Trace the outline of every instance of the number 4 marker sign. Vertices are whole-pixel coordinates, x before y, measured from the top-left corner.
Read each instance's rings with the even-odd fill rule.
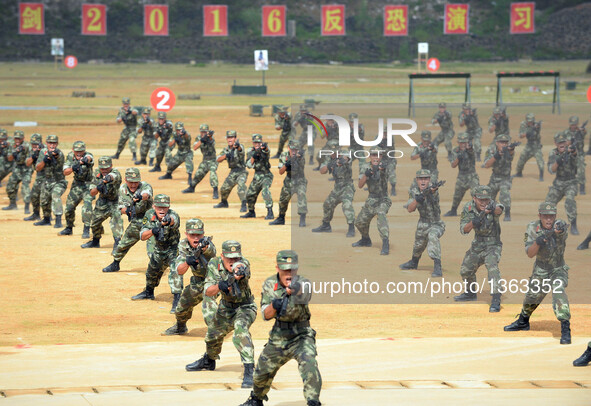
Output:
[[[436,58],[430,58],[427,62],[427,69],[431,72],[435,72],[439,69],[440,65],[440,61]]]
[[[161,87],[156,89],[152,92],[150,100],[153,108],[158,111],[167,112],[171,110],[175,106],[176,98],[175,94],[169,89],[165,87]]]

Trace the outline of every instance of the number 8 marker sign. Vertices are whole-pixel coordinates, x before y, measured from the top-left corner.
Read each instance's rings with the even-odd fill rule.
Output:
[[[175,106],[176,98],[175,94],[169,89],[165,87],[161,87],[156,89],[152,92],[150,100],[153,108],[158,111],[167,112],[171,110]]]
[[[71,55],[64,57],[64,63],[66,67],[72,69],[76,67],[78,62],[76,57]]]

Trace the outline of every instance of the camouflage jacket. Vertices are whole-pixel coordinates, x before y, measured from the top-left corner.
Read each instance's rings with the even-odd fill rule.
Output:
[[[245,258],[241,258],[240,261],[246,265],[246,269],[245,276],[237,282],[241,295],[235,296],[231,290],[229,295],[220,291],[222,298],[222,300],[230,303],[254,303],[254,298],[249,285],[249,281],[251,274],[249,261]],[[218,284],[222,280],[227,281],[231,272],[224,267],[221,257],[215,257],[209,261],[205,283],[204,290],[206,290],[211,286]]]
[[[130,219],[130,221],[142,221],[147,211],[152,208],[153,200],[153,190],[150,184],[144,181],[141,181],[136,192],[139,191],[143,195],[147,194],[149,198],[145,200],[141,200],[135,204],[135,217]],[[133,206],[133,195],[136,194],[130,191],[126,183],[123,181],[119,189],[118,200],[118,209],[121,209]]]
[[[44,177],[46,181],[52,182],[56,182],[65,181],[65,176],[63,173],[63,168],[65,159],[64,155],[62,151],[58,149],[55,150],[58,151],[58,156],[52,160],[50,164],[45,164],[44,171]],[[44,159],[45,156],[49,154],[49,149],[45,148],[39,152],[39,159]]]
[[[437,158],[437,147],[433,144],[431,144],[434,150],[430,150],[428,147],[424,147],[421,143],[416,147],[414,147],[411,157],[413,156],[420,155],[421,169],[427,169],[431,171],[437,170],[438,161]]]
[[[511,174],[511,167],[514,156],[514,154],[511,154],[508,149],[506,152],[501,152],[501,159],[494,162],[492,168],[492,175],[496,177],[505,178],[509,178]],[[489,146],[485,154],[484,162],[486,162],[493,158],[498,149],[495,143],[494,145]]]
[[[226,146],[218,156],[218,158],[224,155],[226,156],[226,160],[230,169],[233,170],[237,170],[244,169],[246,165],[245,160],[245,147],[241,143],[241,148],[239,149]]]
[[[480,238],[489,238],[497,243],[500,243],[500,236],[501,232],[499,218],[500,220],[500,214],[489,213],[485,215],[477,209],[476,205],[473,200],[471,200],[465,204],[461,214],[460,223],[460,230],[462,235],[465,235],[464,227],[476,217],[484,217],[485,220],[479,229],[473,229],[474,233],[474,239],[473,243],[479,241]],[[498,203],[497,206],[502,208],[504,212],[504,206]]]
[[[159,122],[155,122],[154,133],[158,135],[160,143],[163,144],[167,144],[169,141],[174,131],[172,122],[167,120],[163,125],[160,125]]]
[[[186,238],[180,241],[178,248],[178,255],[174,262],[174,269],[178,269],[179,265],[185,262],[187,257],[197,254],[195,248],[192,247]],[[197,267],[191,266],[188,267],[192,272],[193,276],[197,278],[205,279],[207,272],[207,268],[201,267],[199,264],[199,260]],[[201,252],[208,262],[216,256],[216,248],[212,241],[203,252]]]
[[[305,156],[300,152],[293,157],[290,157],[289,151],[283,151],[279,159],[279,163],[278,167],[281,168],[289,161],[291,164],[291,169],[286,170],[286,176],[289,178],[301,179],[305,178],[304,170],[305,168]]]
[[[436,121],[440,126],[442,131],[448,131],[453,130],[453,125],[452,116],[450,112],[446,110],[443,113],[439,112],[435,113],[432,119],[432,121]]]
[[[203,161],[216,161],[216,156],[215,139],[214,139],[207,136],[203,138],[207,141],[203,143],[203,139],[197,139],[196,142],[201,140],[200,150],[203,156]]]
[[[70,151],[68,154],[63,167],[63,171],[64,170],[74,167],[73,166],[77,161],[79,164],[80,168],[77,173],[76,171],[73,172],[74,182],[79,183],[87,183],[93,181],[93,173],[94,159],[92,154],[86,152],[82,159],[89,157],[91,161],[87,164],[80,164],[75,158],[74,152]]]
[[[421,203],[417,201],[417,209],[420,215],[419,221],[429,223],[439,222],[441,213],[440,204],[440,199],[438,190],[432,193],[428,187],[427,190],[424,194],[425,200]],[[411,204],[417,194],[421,193],[420,189],[416,186],[412,185],[409,191],[409,199],[406,205],[406,207]]]
[[[292,128],[292,119],[291,115],[288,111],[283,118],[278,114],[277,113],[274,117],[275,123],[275,127],[280,127],[282,132],[291,132]]]
[[[117,169],[113,168],[110,174],[113,178],[112,182],[107,183],[107,189],[106,193],[99,192],[99,198],[114,202],[118,202],[118,195],[122,180],[121,174]],[[95,188],[102,182],[104,177],[101,173],[99,169],[94,170],[94,177],[92,181],[89,185],[89,191]]]
[[[298,111],[292,120],[292,127],[298,126],[302,129],[302,133],[307,133],[307,127],[309,123],[306,114],[303,114]],[[313,131],[316,131],[314,126],[311,127],[313,127]],[[276,124],[277,126],[277,122],[276,120]]]
[[[338,184],[339,187],[348,185],[353,183],[352,174],[352,170],[351,161],[347,160],[345,164],[338,164],[338,159],[329,157],[323,162],[322,167],[329,167],[330,172],[335,180],[335,189]]]
[[[584,141],[586,134],[586,128],[580,128],[575,131],[571,131],[570,128],[562,132],[566,137],[568,141],[573,142],[573,140],[576,140],[577,153],[584,154]]]
[[[476,159],[474,149],[467,149],[462,152],[458,146],[453,149],[453,154],[452,163],[457,157],[459,160],[458,166],[459,174],[469,174],[476,173],[475,163]]]
[[[262,148],[259,150],[258,159],[254,159],[252,163],[250,158],[253,158],[255,154],[255,150],[254,147],[250,147],[247,153],[246,164],[247,167],[255,170],[255,173],[266,173],[270,172],[270,166],[269,159],[270,151],[268,148],[265,152]]]
[[[148,139],[154,139],[154,134],[156,130],[157,126],[156,127],[157,122],[150,117],[144,119],[142,115],[137,121],[136,132],[142,129],[142,133],[143,138]]]
[[[478,122],[478,117],[475,111],[473,110],[472,109],[473,113],[469,115],[468,115],[463,112],[465,111],[461,111],[459,114],[459,121],[460,125],[463,124],[467,127],[466,128],[467,132],[472,132],[477,130],[481,128]]]
[[[333,126],[327,125],[326,128],[327,132],[326,136],[327,140],[334,140],[332,139],[338,140],[339,138],[339,130],[337,125]]]
[[[494,125],[495,129],[495,136],[502,134],[509,134],[509,120],[507,116],[499,115],[498,119],[494,114],[489,118],[488,124],[489,126],[489,131]]]
[[[289,323],[306,321],[310,320],[311,316],[308,303],[311,296],[309,280],[300,276],[299,281],[302,287],[298,295],[289,297],[288,303],[285,314],[281,316],[276,315],[275,319]],[[279,280],[278,273],[267,278],[263,283],[261,295],[261,311],[264,320],[264,311],[267,306],[272,306],[272,300],[283,298],[286,294],[286,288],[282,286]]]
[[[537,122],[534,126],[529,126],[526,121],[521,121],[520,127],[519,134],[526,134],[527,144],[533,146],[541,146],[541,138],[540,134],[541,128],[541,122]]]
[[[29,155],[31,148],[29,142],[24,141],[18,146],[13,144],[7,154],[13,155],[13,161],[15,165],[25,165],[26,160]]]
[[[384,164],[380,163],[378,171],[378,175],[375,175],[375,177],[368,177],[366,183],[369,193],[369,198],[381,198],[388,197],[388,176],[386,171],[386,167]]]
[[[548,171],[552,174],[556,174],[556,180],[563,181],[574,181],[577,173],[577,158],[568,152],[567,148],[561,155],[556,147],[554,149],[550,151],[548,161]],[[559,157],[563,157],[566,159],[566,163],[559,163],[556,172],[552,171],[552,167]]]
[[[526,253],[533,244],[538,236],[545,234],[550,234],[547,244],[539,248],[539,250],[536,256],[536,264],[544,269],[548,270],[560,267],[565,266],[564,255],[568,233],[566,230],[559,234],[552,231],[545,230],[539,220],[536,220],[529,223],[527,226],[524,238],[525,248]]]
[[[191,135],[185,131],[182,134],[178,135],[175,132],[173,135],[175,143],[172,148],[176,145],[178,149],[178,153],[181,154],[188,153],[192,153],[191,144]]]
[[[136,114],[135,116],[132,111],[137,111],[131,108],[129,110],[125,111],[123,107],[121,107],[118,113],[117,118],[121,118],[123,122],[126,127],[131,127],[135,129],[137,124],[138,119]]]
[[[164,237],[161,241],[155,240],[155,249],[162,251],[166,251],[171,249],[177,250],[180,238],[180,234],[179,230],[180,224],[180,218],[174,210],[169,209],[168,213],[173,220],[173,224],[162,227],[164,231]],[[142,222],[142,227],[140,231],[140,236],[145,232],[161,224],[153,208],[152,208],[145,212]]]
[[[46,147],[42,144],[40,144],[39,148],[41,148],[37,151],[34,151],[32,146],[31,145],[31,149],[27,158],[31,158],[32,160],[31,167],[34,168],[36,167],[37,163],[39,163],[39,158],[41,151]],[[45,175],[45,168],[41,169],[43,170],[37,172],[36,180],[37,179],[38,180],[44,179]]]

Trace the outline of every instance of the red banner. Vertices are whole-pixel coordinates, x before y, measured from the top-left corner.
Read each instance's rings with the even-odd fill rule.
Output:
[[[44,5],[41,3],[19,3],[19,34],[41,35],[45,34],[44,15]]]
[[[345,35],[345,5],[323,5],[321,12],[321,36],[341,36]]]
[[[107,31],[106,20],[106,5],[96,4],[82,4],[82,26],[81,31],[82,35],[106,35]]]
[[[228,5],[203,5],[203,36],[228,36],[228,26],[227,15]]]
[[[446,4],[445,7],[444,30],[444,34],[467,34],[469,31],[469,4]]]
[[[510,34],[520,34],[535,33],[535,21],[534,16],[535,6],[535,2],[529,2],[525,3],[511,3],[510,20]]]
[[[167,5],[144,5],[144,36],[169,36],[168,6]]]
[[[400,6],[384,6],[384,36],[408,36],[408,5],[402,5]]]
[[[286,6],[262,6],[262,36],[286,36]]]

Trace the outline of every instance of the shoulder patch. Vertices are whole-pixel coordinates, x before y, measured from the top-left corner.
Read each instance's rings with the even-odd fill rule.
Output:
[[[148,221],[146,217],[144,217],[142,221],[142,224],[145,225],[149,222]]]
[[[524,242],[527,242],[528,238],[528,234],[526,233],[525,232],[524,238]]]
[[[277,291],[278,289],[278,283],[275,283],[274,286],[274,291]]]

